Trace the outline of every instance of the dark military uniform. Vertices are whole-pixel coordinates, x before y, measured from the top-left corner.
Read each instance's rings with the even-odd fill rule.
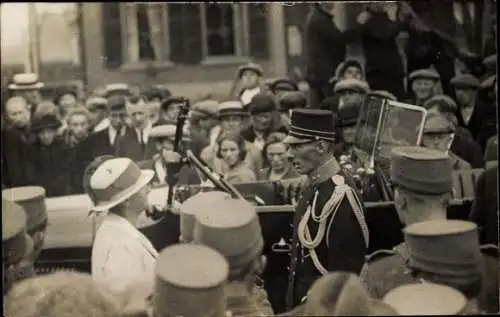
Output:
[[[287,298],[289,309],[299,303],[315,280],[330,271],[344,271],[358,274],[361,269],[368,246],[368,228],[366,223],[364,207],[355,188],[354,181],[347,174],[342,171],[336,160],[332,158],[308,175],[309,179],[309,184],[304,191],[296,209],[294,224],[294,235],[292,243],[292,250],[291,267]],[[320,139],[334,141],[335,129],[333,125],[332,112],[325,110],[296,109],[292,114],[292,124],[289,134],[284,142],[293,145]]]

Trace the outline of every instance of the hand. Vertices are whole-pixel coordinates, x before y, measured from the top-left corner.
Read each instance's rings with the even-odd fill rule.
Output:
[[[368,11],[363,11],[358,15],[356,20],[358,24],[364,25],[368,20],[371,16],[371,13],[367,12]]]
[[[182,155],[181,155],[178,153],[173,151],[167,150],[164,149],[161,154],[166,163],[180,163],[182,159]]]

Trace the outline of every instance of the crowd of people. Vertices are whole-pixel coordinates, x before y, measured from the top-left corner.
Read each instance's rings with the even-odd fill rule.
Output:
[[[441,58],[413,58],[406,75],[395,39],[402,30],[410,32],[410,42],[416,46],[429,31],[405,9],[394,19],[380,2],[369,6],[357,17],[355,33],[343,32],[334,24],[329,3],[315,5],[308,19],[307,96],[294,81],[284,78],[264,85],[265,71],[258,63],[247,63],[238,68],[239,90],[233,89],[226,100],[215,100],[209,96],[191,101],[157,85],[136,93],[128,84],[116,83],[82,98],[76,91],[61,88],[51,100],[42,100],[40,90],[43,86],[36,74],[16,74],[9,88],[11,97],[4,102],[2,121],[2,191],[3,286],[6,315],[11,316],[268,316],[355,315],[462,314],[495,313],[499,312],[497,184],[498,168],[496,54],[485,58],[480,69],[464,69],[451,75],[444,47],[431,49],[444,52]],[[260,279],[268,264],[263,254],[264,242],[256,208],[252,204],[218,191],[197,194],[175,208],[180,217],[179,242],[159,250],[137,228],[138,217],[148,208],[149,186],[202,184],[205,177],[195,167],[183,162],[188,149],[231,184],[305,178],[294,216],[288,282],[281,290],[284,303],[277,304]],[[396,211],[403,226],[404,242],[391,249],[368,254],[370,236],[363,199],[352,173],[340,162],[353,162],[356,127],[363,102],[370,96],[417,105],[427,110],[421,145],[393,148],[389,170]],[[64,272],[36,277],[33,266],[42,249],[48,222],[44,199],[74,194],[87,194],[94,204],[93,211],[107,213],[93,240],[91,274]],[[483,168],[468,221],[447,219],[446,209],[451,199],[454,170]],[[362,35],[365,61],[346,55],[346,46],[351,37]],[[178,145],[176,141],[179,115],[188,104],[189,112]],[[469,53],[458,50],[452,55],[459,59],[471,58]]]

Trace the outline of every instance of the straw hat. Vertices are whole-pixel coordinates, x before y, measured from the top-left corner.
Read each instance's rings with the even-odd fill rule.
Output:
[[[23,73],[21,74],[17,74],[13,76],[13,83],[8,86],[9,89],[14,90],[30,90],[39,89],[45,86],[44,85],[43,83],[39,82],[39,79],[38,74],[34,73]]]
[[[141,170],[138,165],[128,158],[115,158],[103,162],[90,177],[90,188],[97,204],[92,210],[100,212],[107,210],[122,203],[145,187],[150,182],[154,175],[154,171],[150,170]]]
[[[151,139],[157,139],[166,138],[174,140],[175,139],[176,129],[177,129],[176,125],[170,124],[166,124],[162,125],[159,125],[155,126],[151,129],[150,136]],[[191,137],[189,129],[185,126],[183,128],[182,136],[182,140],[185,141],[190,141]]]

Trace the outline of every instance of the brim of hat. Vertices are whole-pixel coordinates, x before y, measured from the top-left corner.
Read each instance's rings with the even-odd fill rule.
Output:
[[[38,132],[44,129],[53,129],[57,130],[62,127],[62,124],[53,123],[55,124],[51,124],[36,126],[32,126],[32,131],[34,132]]]
[[[314,139],[306,138],[298,138],[294,136],[288,135],[287,135],[285,139],[284,138],[283,143],[288,144],[302,144],[307,143],[312,141]]]
[[[25,85],[11,84],[8,87],[9,89],[14,90],[26,90],[39,89],[44,87],[45,86],[44,83],[38,82],[34,84]]]
[[[135,184],[130,187],[114,199],[107,201],[101,202],[94,206],[91,210],[98,212],[103,212],[108,210],[120,204],[138,192],[151,181],[154,176],[154,170],[141,170],[141,175]]]

